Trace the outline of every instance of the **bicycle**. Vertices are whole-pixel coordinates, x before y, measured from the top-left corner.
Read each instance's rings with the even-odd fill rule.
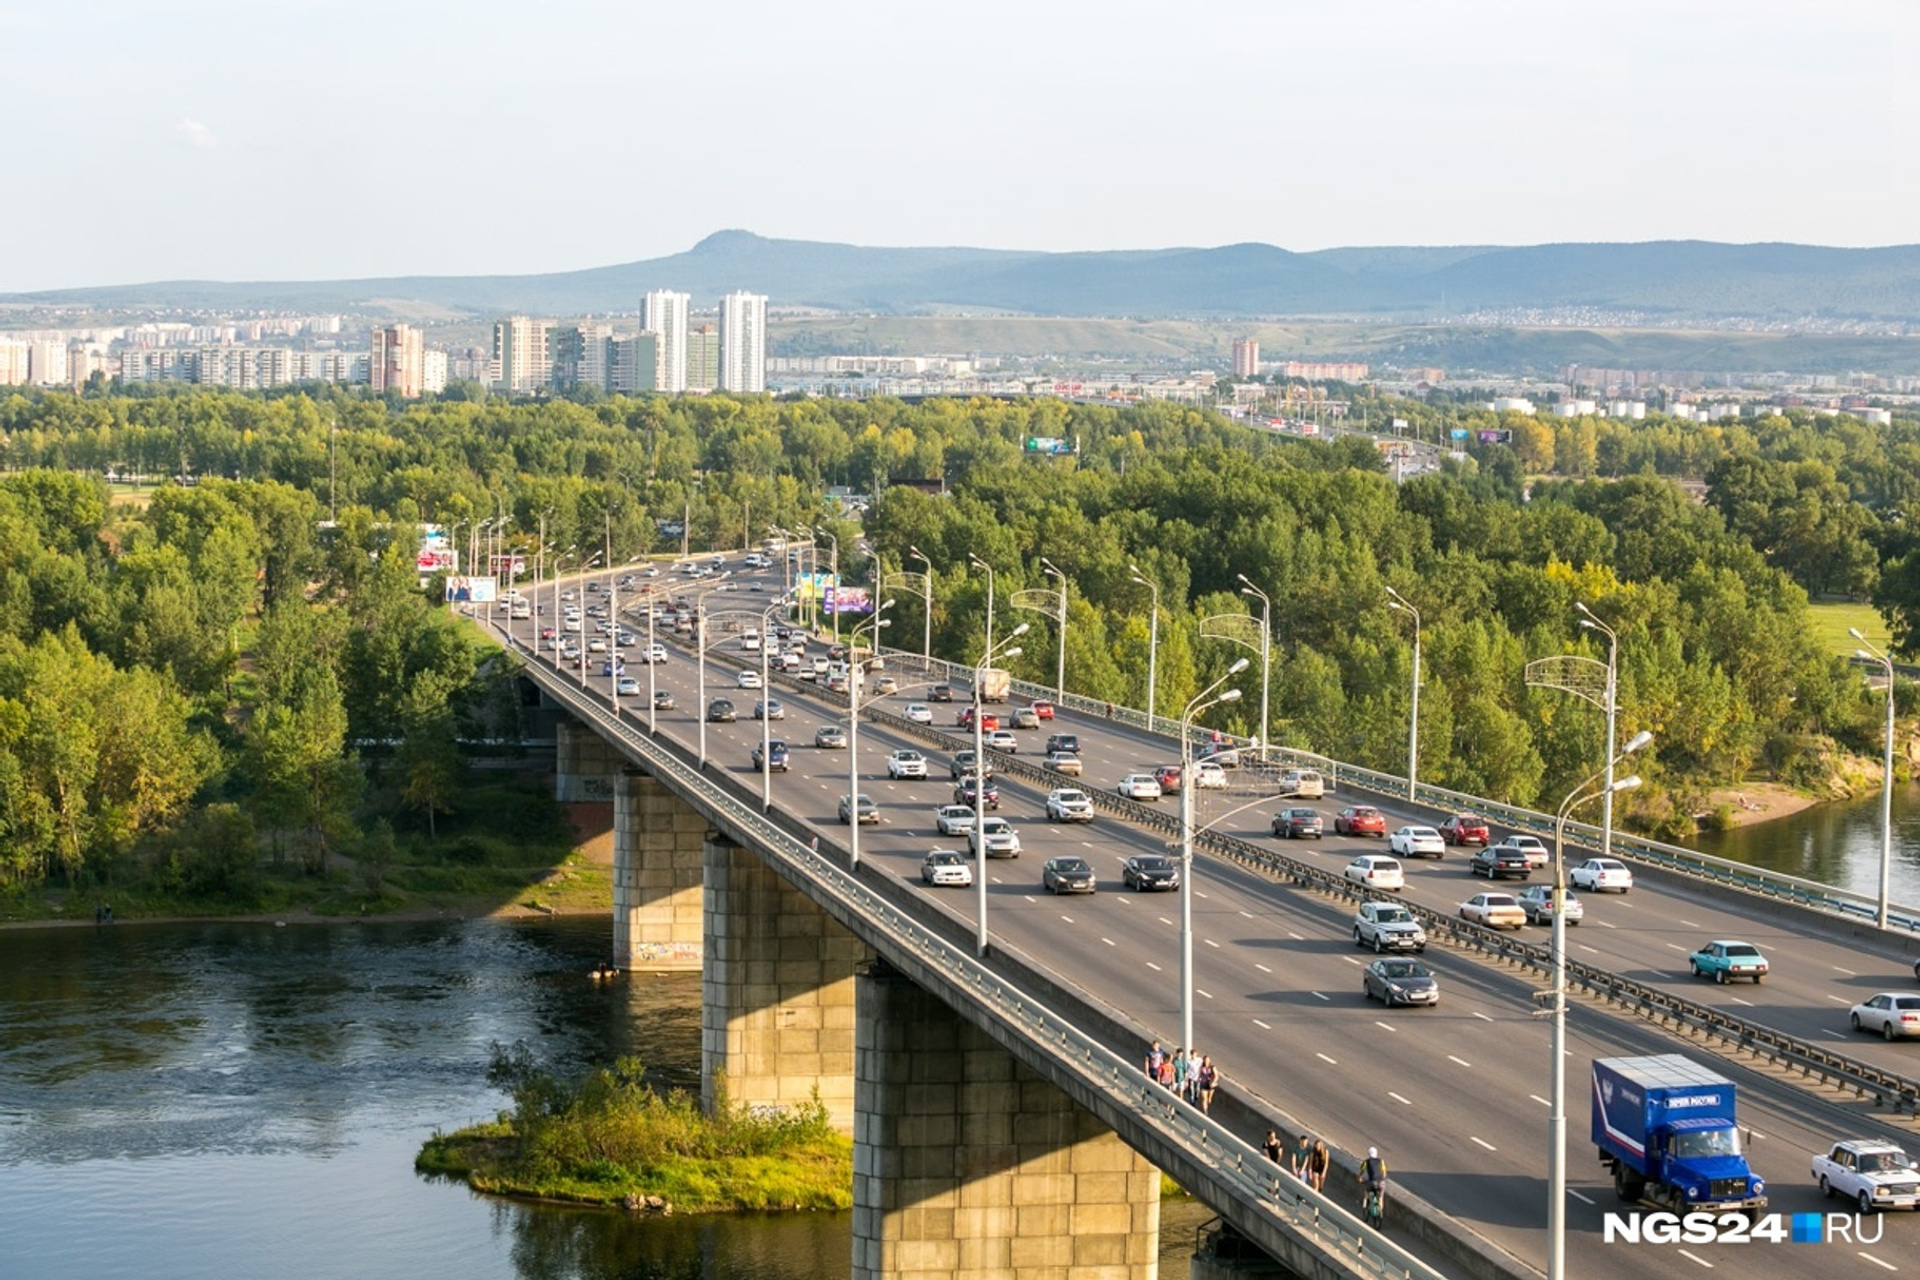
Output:
[[[1363,1208],[1364,1216],[1368,1225],[1376,1230],[1384,1230],[1384,1188],[1376,1186],[1367,1188]]]

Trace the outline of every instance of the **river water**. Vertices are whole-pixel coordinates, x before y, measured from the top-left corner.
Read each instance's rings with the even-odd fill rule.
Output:
[[[1818,805],[1781,819],[1719,833],[1704,833],[1690,844],[1702,852],[1825,883],[1872,897],[1877,896],[1882,845],[1881,793],[1877,789],[1859,800]],[[1892,809],[1891,901],[1920,908],[1920,785],[1896,785]]]
[[[670,974],[595,985],[584,974],[606,951],[609,922],[599,919],[515,924],[493,921],[315,925],[137,925],[0,931],[0,1276],[8,1280],[206,1280],[210,1278],[620,1280],[827,1280],[848,1275],[851,1241],[848,1215],[636,1219],[620,1213],[522,1205],[476,1196],[461,1185],[415,1175],[411,1159],[429,1133],[492,1115],[504,1101],[483,1080],[491,1043],[525,1040],[540,1058],[568,1071],[631,1053],[664,1085],[697,1086],[700,977]],[[1203,1208],[1166,1206],[1162,1276],[1181,1278]]]

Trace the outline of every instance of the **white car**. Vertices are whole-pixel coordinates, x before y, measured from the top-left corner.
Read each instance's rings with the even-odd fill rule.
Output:
[[[1046,803],[1047,820],[1055,822],[1090,822],[1095,818],[1095,812],[1090,799],[1085,792],[1075,788],[1058,788],[1049,793]]]
[[[888,758],[887,767],[889,777],[893,779],[924,779],[928,776],[925,757],[918,751],[910,749],[901,749],[893,752]]]
[[[998,729],[985,734],[985,745],[993,749],[1017,754],[1019,743],[1018,739],[1013,731],[1006,729]]]
[[[1476,895],[1459,905],[1460,918],[1492,928],[1522,929],[1527,921],[1525,910],[1513,895],[1501,892],[1484,892]]]
[[[744,636],[741,642],[742,651],[750,653],[758,653],[761,649],[761,641],[758,635],[751,634]]]
[[[596,635],[587,642],[587,650],[592,653],[601,654],[608,652],[608,645],[605,639]]]
[[[1432,827],[1420,825],[1407,825],[1389,834],[1389,849],[1395,854],[1405,857],[1426,857],[1443,858],[1445,853],[1445,842],[1439,831]]]
[[[662,643],[654,642],[647,650],[644,660],[650,663],[664,663],[669,659],[666,647]]]
[[[1131,774],[1123,777],[1119,782],[1116,789],[1119,795],[1138,801],[1158,801],[1163,793],[1160,784],[1151,774]]]
[[[640,685],[636,678],[629,676],[622,676],[616,680],[616,695],[621,696],[638,696],[640,692]]]
[[[965,857],[957,850],[936,850],[929,852],[923,861],[921,876],[926,885],[970,887],[973,882],[971,867]]]
[[[1343,873],[1347,879],[1374,889],[1396,891],[1404,889],[1405,883],[1404,871],[1400,863],[1394,858],[1382,855],[1362,855],[1348,864]]]
[[[933,714],[930,707],[923,703],[911,703],[905,709],[904,714],[907,719],[913,722],[923,724],[931,724],[933,720]]]
[[[1888,1041],[1905,1037],[1920,1036],[1920,995],[1904,993],[1881,993],[1853,1006],[1850,1011],[1850,1025],[1854,1031],[1878,1034]]]
[[[1226,789],[1229,785],[1229,780],[1225,770],[1219,765],[1210,761],[1195,764],[1191,784],[1198,789]]]
[[[1863,1214],[1886,1209],[1920,1209],[1920,1172],[1899,1145],[1878,1139],[1858,1139],[1838,1142],[1826,1154],[1816,1154],[1811,1161],[1811,1175],[1826,1197],[1837,1195],[1853,1200]]]
[[[744,669],[738,672],[737,681],[737,687],[741,689],[759,689],[763,686],[759,672]]]
[[[961,836],[971,831],[976,817],[975,809],[971,806],[956,804],[948,804],[936,809],[936,829],[940,836]]]
[[[1551,861],[1551,853],[1540,840],[1532,836],[1513,833],[1493,847],[1520,852],[1525,856],[1529,871],[1545,869]]]
[[[1632,871],[1622,862],[1609,858],[1592,858],[1569,869],[1568,879],[1573,888],[1592,892],[1615,891],[1624,894],[1633,887]]]
[[[978,854],[983,844],[987,857],[1018,857],[1021,852],[1021,842],[1010,822],[1004,818],[988,816],[980,827],[969,831],[967,835],[970,847]]]

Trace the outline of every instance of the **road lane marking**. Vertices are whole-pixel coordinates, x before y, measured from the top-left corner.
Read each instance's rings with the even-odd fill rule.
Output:
[[[1202,989],[1196,988],[1196,993],[1203,997],[1210,999],[1214,998],[1211,993]]]
[[[1411,1100],[1395,1092],[1389,1091],[1387,1096],[1405,1105],[1412,1106]]]
[[[1459,1057],[1452,1055],[1448,1055],[1449,1060],[1467,1069],[1472,1069],[1472,1065]]]
[[[1157,917],[1160,923],[1171,926],[1173,922],[1164,917]]]
[[[1827,993],[1826,998],[1840,1004],[1849,1005],[1855,1003],[1842,996],[1837,996]]]
[[[1611,922],[1603,921],[1595,921],[1602,927],[1612,929],[1616,929],[1619,927]]]
[[[1315,997],[1324,1001],[1329,1001],[1330,997],[1318,991],[1314,991],[1310,993]]]
[[[1207,899],[1209,895],[1202,892],[1196,891],[1196,896],[1202,899]]]
[[[1473,1016],[1482,1020],[1488,1021],[1490,1022],[1495,1020],[1492,1017],[1479,1011],[1473,1011]]]
[[[1707,1269],[1714,1269],[1714,1265],[1685,1249],[1679,1249],[1676,1252],[1694,1262]]]
[[[1742,1006],[1753,1007],[1753,1002],[1741,998],[1729,996],[1731,1002]]]
[[[1102,937],[1100,940],[1106,945],[1111,946],[1117,945],[1110,938]]]
[[[1243,910],[1239,911],[1239,913],[1243,918],[1254,919],[1253,914]]]
[[[1598,949],[1585,944],[1579,944],[1581,950],[1591,953],[1598,954]]]
[[[1836,971],[1849,976],[1858,976],[1856,971],[1837,965],[1829,966]]]
[[[1898,1271],[1897,1267],[1873,1256],[1863,1251],[1856,1251],[1858,1256],[1883,1268],[1890,1271]]]
[[[1211,947],[1218,948],[1219,944],[1211,939],[1202,939],[1205,944]]]
[[[1160,966],[1150,961],[1146,962],[1147,966],[1157,972],[1162,971]]]
[[[1272,974],[1272,970],[1266,966],[1256,962],[1254,967],[1264,973]]]
[[[1471,1140],[1478,1145],[1489,1151],[1496,1151],[1497,1149],[1494,1145],[1476,1136],[1470,1135]]]
[[[1533,1094],[1528,1094],[1531,1099],[1544,1106],[1551,1106],[1550,1101]]]
[[[1061,920],[1070,925],[1074,923],[1073,918],[1063,915],[1059,916]]]
[[[1596,1201],[1575,1190],[1569,1188],[1567,1194],[1590,1206],[1596,1204]]]
[[[1397,1033],[1397,1028],[1383,1021],[1376,1020],[1374,1024],[1391,1033]]]
[[[1273,1029],[1270,1025],[1256,1018],[1251,1020],[1255,1025],[1263,1029],[1268,1030]]]
[[[1316,1052],[1315,1056],[1330,1065],[1337,1065],[1337,1061],[1331,1057],[1323,1053]]]
[[[1686,949],[1684,947],[1678,944],[1666,943],[1667,948],[1685,953]]]
[[[1342,958],[1351,965],[1359,966],[1365,962],[1353,957],[1343,957]]]
[[[1690,928],[1699,928],[1703,927],[1696,922],[1682,918],[1679,922],[1683,925]]]
[[[1292,931],[1288,931],[1288,937],[1292,940],[1305,940],[1303,935]]]

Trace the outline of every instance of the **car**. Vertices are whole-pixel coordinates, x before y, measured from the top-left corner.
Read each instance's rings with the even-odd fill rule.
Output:
[[[1457,813],[1447,818],[1438,829],[1447,845],[1471,845],[1484,846],[1490,843],[1490,829],[1485,819],[1471,813]]]
[[[605,639],[595,636],[588,641],[586,648],[589,653],[602,654],[607,653],[609,647]]]
[[[1335,818],[1334,826],[1336,834],[1353,836],[1362,835],[1386,836],[1386,821],[1384,815],[1376,808],[1366,805],[1354,805],[1344,808]]]
[[[1897,993],[1881,993],[1854,1005],[1850,1012],[1850,1025],[1855,1032],[1879,1033],[1888,1041],[1903,1037],[1920,1036],[1920,995]]]
[[[1081,745],[1077,734],[1069,733],[1054,733],[1049,736],[1044,750],[1050,755],[1057,752],[1066,752],[1077,756],[1081,754]]]
[[[953,791],[954,802],[971,808],[976,805],[976,791],[980,784],[977,774],[966,774],[956,784]],[[996,785],[988,774],[983,797],[979,798],[978,803],[988,810],[998,810],[1000,797]]]
[[[930,707],[923,703],[909,703],[904,710],[905,718],[915,723],[931,725],[933,721],[933,713]]]
[[[1282,772],[1277,783],[1277,793],[1280,797],[1318,799],[1324,795],[1326,784],[1324,776],[1316,770],[1295,768]]]
[[[980,715],[980,729],[983,734],[992,733],[1000,728],[998,713],[982,711]],[[971,729],[974,725],[975,709],[971,706],[964,706],[956,714],[956,727]]]
[[[1140,892],[1157,891],[1179,891],[1181,878],[1179,864],[1172,859],[1159,854],[1142,854],[1129,857],[1123,865],[1122,879],[1124,887]]]
[[[1439,831],[1432,827],[1421,825],[1408,825],[1395,830],[1389,837],[1389,851],[1405,858],[1424,857],[1443,858],[1445,853],[1445,842]]]
[[[1622,862],[1609,858],[1591,858],[1571,868],[1568,873],[1568,879],[1572,887],[1591,892],[1613,891],[1625,894],[1632,888],[1633,878],[1631,870]]]
[[[927,885],[967,887],[972,885],[973,877],[970,864],[960,852],[953,850],[937,849],[929,852],[923,860],[921,874],[923,880]]]
[[[741,646],[743,651],[749,653],[759,653],[762,647],[760,637],[756,634],[750,633],[742,637]]]
[[[668,659],[668,652],[664,644],[656,641],[649,646],[644,656],[644,661],[651,663],[665,663]]]
[[[758,720],[784,720],[786,716],[785,706],[776,699],[769,698],[756,701],[753,710],[753,719]]]
[[[1475,895],[1459,906],[1458,913],[1462,919],[1496,929],[1507,928],[1517,930],[1523,927],[1527,920],[1525,910],[1513,895],[1502,892],[1488,892]]]
[[[832,670],[833,665],[827,657],[817,655],[812,659],[811,666],[813,673],[817,676],[824,676]]]
[[[1182,773],[1179,765],[1164,765],[1156,768],[1152,774],[1153,780],[1158,784],[1162,794],[1177,792],[1182,784]]]
[[[1525,913],[1529,923],[1548,924],[1552,923],[1553,905],[1553,886],[1546,884],[1533,884],[1522,890],[1517,898]],[[1584,917],[1584,905],[1569,891],[1564,898],[1565,918],[1568,926],[1577,926]]]
[[[1421,962],[1402,958],[1382,958],[1368,965],[1363,974],[1363,991],[1367,999],[1379,999],[1387,1006],[1437,1005],[1439,998],[1438,985],[1430,970]]]
[[[985,735],[985,745],[993,749],[1017,754],[1019,744],[1018,737],[1009,729],[997,729]]]
[[[927,777],[926,759],[919,751],[911,749],[902,749],[892,752],[888,759],[887,766],[889,777],[895,779],[923,779]]]
[[[1152,774],[1130,774],[1121,778],[1115,789],[1119,795],[1138,801],[1158,801],[1163,793],[1161,785]]]
[[[955,698],[955,692],[951,685],[945,684],[935,684],[928,691],[928,702],[953,702]]]
[[[1690,970],[1694,977],[1712,976],[1716,982],[1724,984],[1736,977],[1749,978],[1757,984],[1763,981],[1769,966],[1760,950],[1750,943],[1732,940],[1713,940],[1689,955]]]
[[[1404,871],[1400,863],[1394,858],[1380,855],[1363,855],[1350,862],[1344,869],[1343,874],[1346,879],[1376,889],[1395,891],[1403,889],[1405,884]]]
[[[860,793],[855,801],[844,795],[840,797],[837,809],[838,820],[844,824],[850,823],[850,816],[857,806],[858,818],[861,823],[879,823],[880,817],[877,806],[868,795]]]
[[[942,836],[960,836],[971,830],[975,820],[975,809],[970,805],[956,803],[941,806],[935,810],[937,833]]]
[[[734,704],[729,700],[722,698],[717,698],[710,701],[707,710],[707,721],[715,723],[733,723],[736,719],[736,710]]]
[[[1397,903],[1376,901],[1361,904],[1353,920],[1352,935],[1356,945],[1370,947],[1378,954],[1389,950],[1423,952],[1427,943],[1427,934],[1409,909]]]
[[[830,661],[837,663],[846,661],[848,656],[848,647],[843,644],[836,643],[829,646],[827,655]]]
[[[1093,894],[1098,890],[1093,870],[1084,858],[1076,856],[1062,856],[1050,859],[1043,865],[1042,886],[1056,895],[1069,892]]]
[[[784,741],[776,739],[767,744],[767,771],[788,771],[790,766],[790,755],[788,746]],[[760,771],[762,767],[762,751],[760,746],[756,744],[751,752],[754,771]]]
[[[1016,709],[1013,715],[1012,726],[1015,729],[1039,729],[1040,720],[1030,707]]]
[[[1551,863],[1551,854],[1544,844],[1532,835],[1513,834],[1488,847],[1517,853],[1525,859],[1529,871],[1543,869]]]
[[[1091,800],[1084,791],[1074,788],[1059,788],[1050,792],[1046,801],[1046,811],[1049,822],[1090,822],[1095,818],[1095,812]]]
[[[1208,762],[1216,764],[1223,768],[1231,769],[1240,767],[1241,757],[1239,750],[1233,746],[1221,743],[1207,745],[1194,755],[1195,763]]]
[[[1920,1209],[1920,1171],[1899,1145],[1880,1139],[1857,1139],[1835,1142],[1825,1154],[1816,1153],[1811,1160],[1811,1176],[1825,1197],[1838,1195],[1854,1201],[1863,1214],[1890,1209]]]
[[[1031,703],[1029,709],[1038,721],[1052,721],[1055,717],[1055,705],[1049,700],[1036,700]]]
[[[1203,790],[1226,789],[1229,785],[1227,774],[1220,766],[1210,761],[1202,761],[1194,766],[1193,779],[1194,788]]]
[[[881,697],[895,695],[898,691],[898,683],[892,676],[881,676],[873,681],[866,694],[871,697]]]
[[[1019,857],[1021,850],[1021,842],[1010,822],[1006,818],[990,817],[967,833],[970,848],[977,854],[984,845],[986,857]]]
[[[814,736],[814,746],[819,749],[848,749],[848,736],[846,730],[841,726],[830,724],[819,727]]]
[[[759,672],[748,669],[743,669],[738,672],[737,679],[737,687],[743,690],[757,690],[763,686]]]
[[[652,708],[657,711],[672,710],[677,706],[675,696],[670,690],[658,689],[653,693]]]
[[[1083,773],[1084,765],[1079,755],[1071,752],[1058,751],[1047,754],[1045,761],[1045,768],[1064,775],[1079,776]]]
[[[950,778],[957,780],[980,769],[980,762],[976,753],[971,749],[964,749],[956,752],[950,762]],[[990,762],[984,770],[987,777],[993,777],[993,770]]]
[[[1271,827],[1273,835],[1277,838],[1322,838],[1324,831],[1322,816],[1313,809],[1295,807],[1281,810],[1273,816]]]
[[[1524,881],[1530,878],[1532,869],[1524,851],[1512,848],[1504,842],[1476,850],[1469,863],[1470,874],[1484,875],[1490,879],[1509,877]]]
[[[615,690],[617,696],[640,696],[640,686],[638,680],[631,676],[622,676],[616,679]]]

